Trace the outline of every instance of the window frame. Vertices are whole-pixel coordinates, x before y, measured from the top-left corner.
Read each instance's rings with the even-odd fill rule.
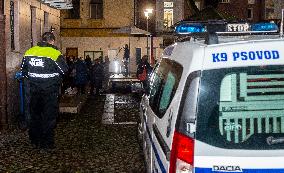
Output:
[[[195,131],[193,134],[190,130],[190,125],[196,124],[197,109],[200,81],[201,71],[194,71],[189,74],[186,81],[183,92],[180,104],[178,111],[178,113],[176,125],[176,129],[180,132],[190,137],[194,138],[195,135]],[[188,116],[184,116],[185,111],[186,107],[187,99],[191,100],[192,101],[189,106],[189,107],[193,108],[193,109],[191,113],[193,113]],[[193,97],[188,98],[190,97],[188,96],[193,96],[191,95],[196,95]],[[193,82],[197,81],[196,82],[196,83]]]
[[[94,2],[90,1],[89,6],[89,17],[90,19],[99,20],[103,19],[104,13],[103,6],[104,8],[103,1],[101,0],[100,1]],[[95,5],[96,9],[95,10],[95,16],[92,16],[92,8],[93,10],[92,6]],[[101,14],[98,13],[99,10],[101,10]]]
[[[165,114],[173,99],[176,93],[176,91],[179,85],[183,70],[183,66],[177,62],[172,60],[166,59],[162,59],[156,67],[151,76],[149,85],[150,85],[148,94],[149,98],[149,104],[151,108],[158,118],[159,116],[160,120]],[[171,92],[170,97],[171,97],[169,102],[165,109],[163,111],[159,111],[159,107],[160,105],[161,99],[164,89],[169,72],[171,72],[175,77],[175,83],[172,91]],[[181,71],[171,71],[169,66],[173,67],[173,65],[177,65],[180,67],[175,69],[180,70]],[[159,79],[159,84],[155,83],[156,79]],[[166,64],[169,65],[165,69]],[[158,89],[154,92],[153,94],[154,89]],[[165,64],[165,65],[162,64],[166,63]]]
[[[248,4],[251,5],[255,4],[255,0],[248,0]]]
[[[174,11],[172,8],[164,8],[163,13],[163,22],[164,20],[163,26],[165,29],[169,28],[173,25]],[[168,19],[167,17],[166,19],[166,14],[171,14],[171,16],[169,20]]]
[[[220,3],[230,3],[230,0],[220,0]]]
[[[94,62],[95,58],[96,60],[95,55],[98,53],[100,53],[103,58],[103,51],[84,51],[84,60],[88,54],[89,55],[91,59],[92,62]],[[91,55],[93,56],[90,56]]]
[[[253,8],[248,8],[247,11],[247,16],[248,14],[247,18],[248,20],[252,20],[253,19],[253,15],[254,11]],[[250,12],[251,17],[249,17],[249,10]]]
[[[238,149],[261,150],[267,150],[282,149],[284,148],[284,144],[272,145],[264,145],[265,141],[264,138],[271,136],[272,132],[268,133],[261,133],[260,136],[256,133],[245,141],[241,143],[236,143],[230,142],[225,140],[221,133],[219,128],[220,98],[221,83],[225,76],[229,74],[244,72],[245,73],[251,73],[250,75],[280,74],[278,73],[284,74],[283,65],[271,65],[263,69],[263,67],[257,66],[250,66],[248,70],[247,67],[237,67],[231,68],[217,69],[202,71],[200,87],[200,91],[198,97],[197,114],[196,135],[196,139],[205,143],[212,146],[228,149]],[[283,136],[283,133],[273,133],[274,137],[279,137]],[[214,80],[211,79],[214,75]]]

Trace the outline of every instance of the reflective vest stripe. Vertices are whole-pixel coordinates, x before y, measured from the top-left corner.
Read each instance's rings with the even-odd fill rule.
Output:
[[[26,52],[24,56],[31,56],[42,57],[46,57],[51,59],[55,61],[57,60],[57,59],[61,54],[61,52],[51,47],[45,47],[35,46],[33,47],[26,51]]]
[[[62,73],[63,75],[64,73],[64,72],[58,64],[56,61],[55,63],[58,67]]]
[[[32,73],[28,73],[29,78],[30,77],[39,78],[45,78],[43,79],[52,78],[60,75],[59,74],[59,73],[45,74]]]

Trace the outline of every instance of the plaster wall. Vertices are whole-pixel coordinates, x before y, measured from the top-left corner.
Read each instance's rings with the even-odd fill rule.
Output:
[[[133,24],[134,16],[134,5],[133,0],[109,0],[103,1],[103,19],[91,19],[90,16],[90,0],[81,0],[80,5],[80,18],[78,19],[68,19],[68,10],[64,10],[60,13],[62,13],[62,17],[61,21],[62,23],[62,28],[116,28],[126,26]]]
[[[15,72],[19,70],[23,54],[28,49],[32,46],[31,41],[32,36],[33,38],[33,46],[39,41],[41,36],[46,30],[44,26],[44,12],[48,13],[48,25],[55,28],[56,41],[56,45],[60,47],[60,41],[61,41],[59,36],[60,32],[60,11],[47,6],[43,4],[36,0],[13,0],[14,4],[14,36],[15,48],[13,51],[11,48],[11,31],[10,18],[11,20],[10,11],[10,0],[5,0],[4,5],[6,20],[5,30],[6,34],[5,38],[6,42],[6,62],[7,84],[7,116],[9,121],[13,121],[19,112],[19,94],[18,83],[14,78]],[[34,12],[32,16],[31,8],[34,8]]]
[[[87,51],[103,51],[103,56],[108,56],[108,51],[111,50],[115,50],[119,53],[117,55],[120,61],[122,60],[124,51],[123,50],[124,45],[126,44],[130,45],[130,64],[129,68],[131,73],[135,73],[136,71],[136,48],[141,48],[141,56],[146,55],[147,53],[146,44],[147,46],[147,37],[62,37],[63,53],[66,53],[66,48],[72,48],[77,47],[78,49],[78,56],[80,57],[84,57],[84,52]],[[156,60],[160,59],[163,49],[159,48],[162,43],[162,38],[160,37],[154,37],[153,40],[153,47],[156,48]]]

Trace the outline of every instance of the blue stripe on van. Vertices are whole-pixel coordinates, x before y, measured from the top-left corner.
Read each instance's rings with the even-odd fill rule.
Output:
[[[156,157],[160,168],[162,172],[162,173],[166,173],[166,170],[161,160],[156,147],[153,141],[149,128],[146,122],[144,117],[143,117],[144,119],[144,123],[145,121],[146,128],[151,144],[152,145],[155,156]]]
[[[284,173],[284,168],[280,169],[242,169],[242,171],[213,171],[212,168],[195,168],[195,173]]]

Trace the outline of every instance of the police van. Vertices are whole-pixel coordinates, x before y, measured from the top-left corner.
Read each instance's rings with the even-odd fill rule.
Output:
[[[138,127],[139,139],[141,139],[148,173],[229,173],[233,172],[256,173],[284,173],[284,40],[278,31],[278,27],[274,23],[238,24],[232,24],[224,22],[209,22],[198,23],[185,21],[176,26],[176,32],[182,35],[177,42],[165,49],[162,58],[155,68],[149,80],[149,88],[142,98],[140,109],[141,122]]]

